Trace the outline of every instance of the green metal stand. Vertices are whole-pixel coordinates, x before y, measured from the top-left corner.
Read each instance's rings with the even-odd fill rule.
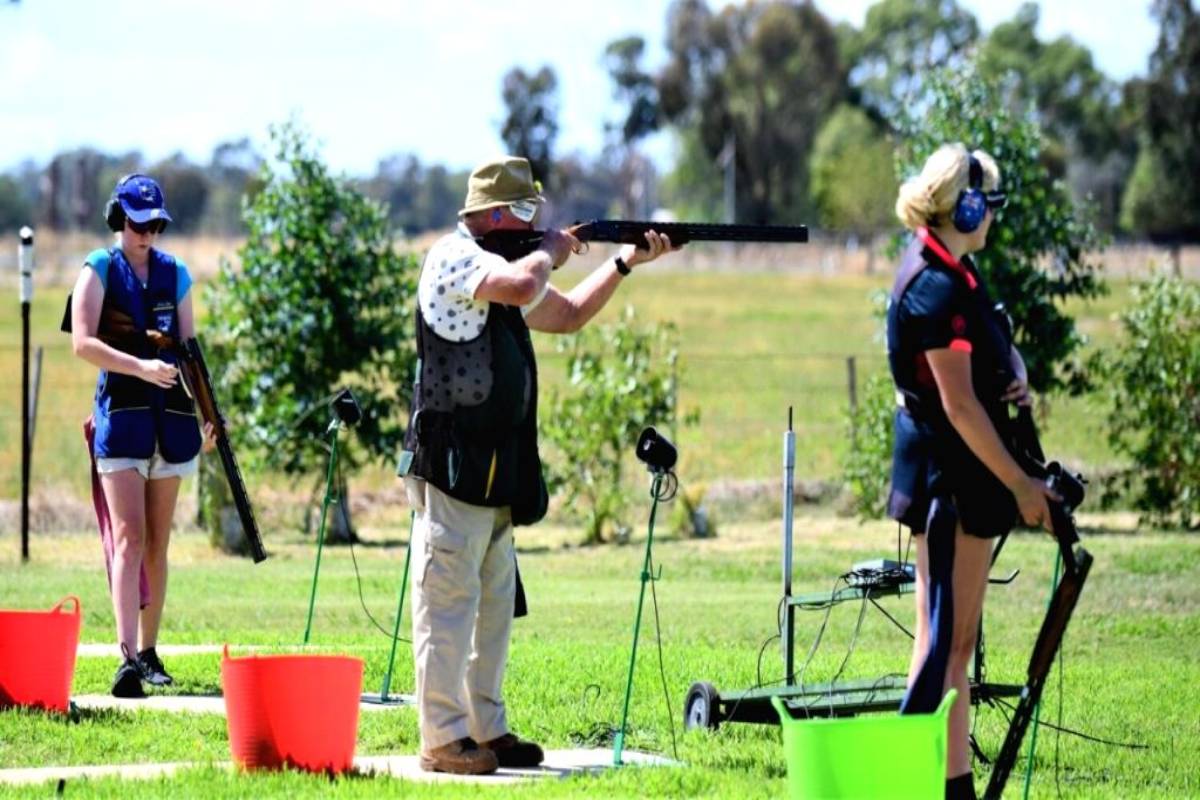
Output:
[[[659,576],[652,575],[650,571],[653,534],[654,524],[661,486],[664,476],[663,472],[655,472],[651,490],[653,501],[649,521],[648,534],[641,578],[641,583],[634,630],[621,725],[615,737],[613,763],[616,767],[623,765],[622,756],[628,716],[638,641],[646,586],[649,581],[657,580]]]
[[[410,567],[413,537],[415,530],[415,510],[410,515],[410,533],[394,625],[391,648],[388,664],[379,694],[364,694],[361,698],[363,702],[385,705],[411,705],[416,702],[412,695],[389,695],[392,675],[397,646],[399,640],[398,633],[400,626]]]
[[[325,528],[328,508],[331,502],[336,499],[333,487],[333,479],[336,471],[337,457],[337,445],[338,433],[343,425],[336,419],[331,422],[327,431],[330,438],[330,457],[328,466],[326,488],[322,508],[315,565],[310,594],[310,602],[308,610],[306,626],[302,644],[307,645],[310,639],[316,592],[325,532]]]

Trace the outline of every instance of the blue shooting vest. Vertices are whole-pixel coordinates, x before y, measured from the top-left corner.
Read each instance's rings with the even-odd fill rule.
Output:
[[[201,446],[201,436],[193,402],[179,381],[169,389],[163,389],[133,376],[101,369],[98,379],[93,408],[95,431],[94,455],[98,458],[150,458],[157,447],[163,459],[171,463],[187,462],[197,455]],[[109,252],[110,260],[104,304],[131,316],[136,330],[156,330],[179,341],[179,323],[176,305],[177,267],[173,256],[150,249],[148,286],[143,287],[120,249],[112,248]],[[158,352],[148,340],[125,351],[138,358],[157,358],[172,365],[176,364],[176,357],[167,351]]]

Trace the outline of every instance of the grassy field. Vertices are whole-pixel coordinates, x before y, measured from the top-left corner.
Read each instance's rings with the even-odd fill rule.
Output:
[[[856,356],[859,387],[871,373],[887,369],[870,296],[885,286],[887,277],[665,272],[646,271],[624,285],[600,319],[613,319],[625,303],[634,303],[642,320],[672,320],[680,329],[682,371],[681,410],[700,409],[700,425],[679,432],[680,475],[684,482],[773,479],[778,471],[780,440],[789,404],[796,407],[798,477],[835,480],[848,442],[845,416],[848,405],[846,357]],[[33,342],[46,348],[34,457],[33,490],[45,506],[60,507],[64,497],[85,503],[88,484],[80,431],[94,387],[95,369],[72,356],[67,335],[57,332],[66,288],[39,288],[32,311]],[[20,475],[20,320],[15,304],[0,309],[0,375],[10,375],[0,410],[0,501],[18,496]],[[1109,465],[1114,459],[1105,439],[1103,414],[1096,398],[1054,398],[1045,436],[1048,451],[1076,465]],[[1071,306],[1082,330],[1100,344],[1115,336],[1114,314],[1128,298],[1128,285],[1120,282],[1105,299]],[[552,337],[539,336],[537,346],[544,385],[550,387],[564,383],[563,358],[555,352]],[[356,487],[371,489],[394,486],[390,464],[371,467],[355,480]],[[265,476],[247,475],[250,486],[284,485]],[[559,281],[567,287],[580,275],[569,271]],[[202,309],[205,289],[200,285],[197,300]]]
[[[1180,534],[1137,532],[1127,516],[1083,517],[1084,539],[1097,561],[1066,641],[1061,712],[1056,674],[1047,691],[1043,718],[1099,737],[1147,744],[1148,750],[1117,749],[1041,729],[1032,779],[1032,797],[1149,798],[1200,796],[1197,639],[1200,635],[1200,540]],[[785,762],[777,728],[726,724],[719,731],[681,734],[679,723],[684,692],[693,680],[708,680],[726,692],[756,683],[756,653],[773,630],[779,578],[778,524],[764,522],[726,526],[716,540],[662,540],[654,549],[664,574],[657,587],[669,708],[660,685],[649,604],[638,661],[628,746],[670,755],[673,725],[683,767],[623,771],[521,787],[521,797],[777,797],[785,794]],[[577,532],[543,526],[518,532],[522,569],[529,591],[532,615],[516,624],[507,691],[513,728],[552,747],[567,747],[619,721],[643,546],[580,548],[564,546]],[[222,718],[155,713],[84,713],[77,721],[11,710],[0,712],[0,767],[189,761],[206,766],[142,785],[112,780],[68,783],[66,796],[419,797],[508,796],[514,789],[414,786],[388,778],[336,780],[298,774],[236,775],[212,764],[230,758]],[[272,559],[258,566],[214,554],[197,534],[184,532],[173,544],[173,578],[161,643],[297,644],[302,638],[313,554],[311,545],[295,537],[275,539]],[[0,541],[0,608],[47,608],[67,593],[82,598],[84,642],[112,641],[113,623],[94,533],[43,539],[31,563],[19,567],[9,536]],[[1043,536],[1018,535],[1004,552],[1002,567],[1022,569],[1014,585],[992,588],[987,610],[989,680],[1020,681],[1047,595],[1054,548]],[[389,640],[371,628],[360,607],[349,550],[326,549],[313,640],[366,659],[365,690],[377,691],[386,662]],[[895,552],[895,529],[818,514],[798,516],[795,579],[798,592],[825,590],[853,561]],[[369,545],[356,549],[365,602],[385,625],[390,622],[408,534],[402,527],[363,530]],[[905,670],[910,646],[905,636],[870,608],[844,677],[871,678]],[[413,753],[417,747],[415,712],[404,709],[360,717],[358,754]],[[846,655],[859,605],[846,603],[835,610],[806,680],[827,679]],[[219,657],[200,655],[167,659],[183,693],[219,692]],[[73,689],[77,693],[106,692],[116,663],[110,658],[80,658]],[[986,754],[996,754],[1005,722],[996,709],[977,714],[977,735]],[[806,652],[823,615],[802,611],[797,632],[798,652]],[[393,691],[412,687],[411,651],[402,644]],[[907,624],[912,620],[910,598],[886,598],[882,605]],[[763,659],[763,680],[780,675],[777,645],[770,644]],[[54,789],[0,789],[2,796],[43,797]],[[1023,758],[1006,795],[1019,798],[1024,772]],[[981,788],[987,767],[976,768]]]

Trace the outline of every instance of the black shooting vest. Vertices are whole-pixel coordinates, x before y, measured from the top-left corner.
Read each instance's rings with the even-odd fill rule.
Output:
[[[1007,426],[1007,410],[1000,398],[1015,376],[1011,363],[1012,334],[1011,325],[1002,307],[994,302],[969,259],[957,263],[931,232],[924,241],[918,236],[905,251],[889,300],[887,318],[888,358],[900,405],[919,421],[931,425],[940,433],[958,436],[945,417],[936,384],[916,335],[906,324],[909,309],[906,300],[910,292],[922,293],[944,289],[947,281],[953,284],[953,300],[945,310],[953,337],[970,344],[972,380],[975,395],[1003,436]],[[942,282],[941,288],[933,286],[934,282]]]
[[[453,342],[438,335],[426,322],[418,302],[416,321],[418,363],[410,417],[397,473],[422,478],[450,496],[473,505],[491,507],[510,506],[513,525],[529,525],[543,519],[549,499],[537,446],[537,370],[530,334],[519,308],[491,302],[483,331],[471,341]]]

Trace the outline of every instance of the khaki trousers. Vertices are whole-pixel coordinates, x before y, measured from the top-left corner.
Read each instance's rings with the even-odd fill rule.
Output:
[[[489,741],[509,732],[502,693],[514,609],[515,567],[510,509],[475,506],[456,500],[424,481],[406,477],[406,490],[417,514],[412,544],[412,613],[417,702],[423,752],[469,736],[478,742]]]

